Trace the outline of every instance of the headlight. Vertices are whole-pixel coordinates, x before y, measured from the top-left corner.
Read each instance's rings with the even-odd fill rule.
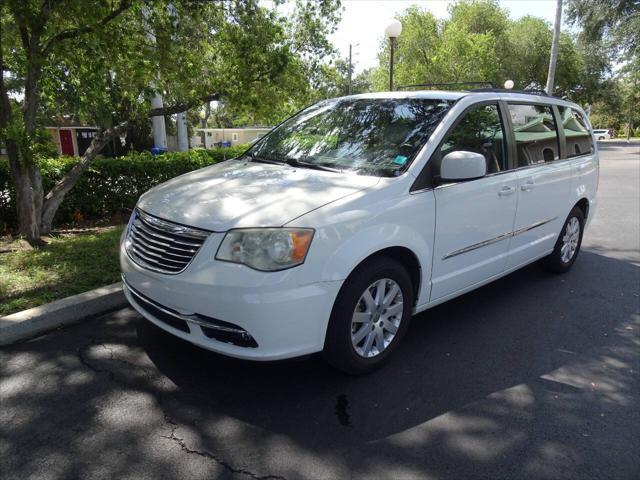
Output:
[[[238,229],[229,231],[224,238],[216,255],[216,259],[246,265],[257,270],[268,271],[274,271],[286,269],[303,263],[307,254],[314,233],[313,229],[277,228],[256,228],[252,229]]]

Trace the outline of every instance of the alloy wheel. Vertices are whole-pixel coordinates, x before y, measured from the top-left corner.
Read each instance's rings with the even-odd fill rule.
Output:
[[[352,317],[351,328],[351,338],[354,349],[359,356],[366,358],[374,357],[380,354],[390,345],[397,333],[402,319],[404,309],[402,292],[398,283],[391,279],[387,278],[375,281],[365,290],[358,301]]]
[[[562,246],[560,252],[562,261],[566,263],[570,262],[577,250],[580,237],[580,223],[577,217],[571,217],[567,223],[562,240]]]

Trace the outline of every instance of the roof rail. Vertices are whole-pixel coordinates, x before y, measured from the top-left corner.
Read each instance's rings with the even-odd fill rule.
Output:
[[[398,86],[397,88],[398,90],[411,88],[422,87],[438,87],[447,86],[445,87],[464,85],[477,85],[479,86],[484,85],[488,85],[492,88],[495,88],[495,86],[492,82],[486,81],[472,81],[470,82],[461,82],[439,83],[427,83],[406,85]]]
[[[548,94],[546,91],[539,89],[530,89],[518,90],[499,88],[479,88],[471,90],[472,92],[479,93],[486,92],[509,93],[527,94],[532,95],[536,95],[565,100],[566,98]]]

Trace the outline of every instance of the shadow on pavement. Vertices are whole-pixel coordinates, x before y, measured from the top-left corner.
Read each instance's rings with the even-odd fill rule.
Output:
[[[23,478],[59,458],[55,479],[99,473],[106,477],[140,474],[149,478],[201,478],[194,469],[202,467],[209,479],[245,475],[293,478],[463,478],[467,477],[508,478],[632,478],[638,471],[638,461],[630,452],[640,450],[637,427],[640,417],[638,404],[640,269],[633,264],[584,251],[571,272],[563,276],[548,275],[534,265],[415,317],[403,344],[385,368],[366,377],[348,377],[326,366],[318,356],[277,363],[246,363],[207,352],[169,335],[136,316],[99,319],[81,326],[78,338],[64,340],[61,332],[7,349],[12,362],[1,362],[0,371],[9,386],[3,408],[0,447],[5,471]],[[13,392],[10,383],[35,373],[43,382]]]

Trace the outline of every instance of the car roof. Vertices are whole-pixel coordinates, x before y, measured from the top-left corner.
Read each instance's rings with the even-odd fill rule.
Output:
[[[552,104],[569,106],[581,109],[577,104],[560,98],[544,94],[520,92],[508,90],[496,89],[486,89],[475,91],[425,90],[403,91],[392,91],[369,93],[353,95],[339,98],[362,99],[401,99],[412,98],[442,100],[451,100],[456,101],[464,97],[477,97],[478,100],[499,98],[505,100]]]

